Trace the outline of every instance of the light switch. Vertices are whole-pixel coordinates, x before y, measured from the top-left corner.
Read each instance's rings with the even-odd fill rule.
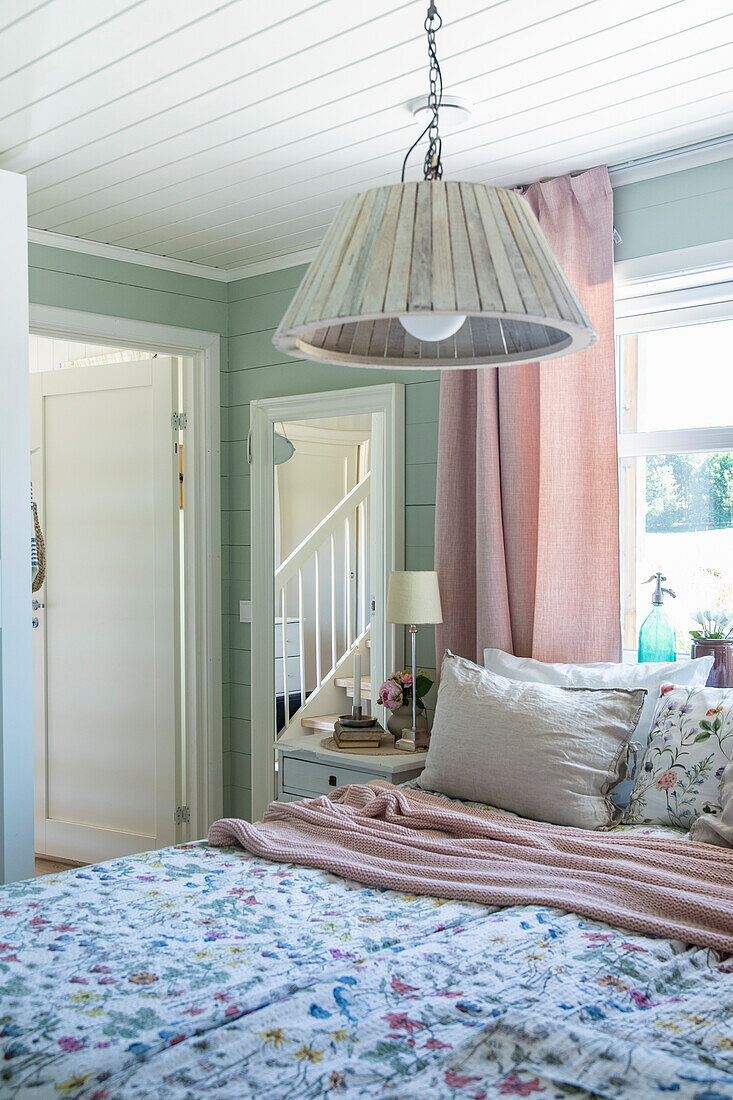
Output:
[[[252,608],[251,601],[240,601],[239,606],[239,614],[240,622],[244,623],[252,621]]]

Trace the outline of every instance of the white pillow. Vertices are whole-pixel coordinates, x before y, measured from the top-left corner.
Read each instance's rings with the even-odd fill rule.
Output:
[[[498,649],[486,648],[484,652],[484,667],[499,675],[524,682],[553,684],[566,687],[644,689],[648,692],[633,740],[641,744],[641,756],[646,748],[651,731],[662,684],[667,683],[683,686],[704,686],[715,658],[709,656],[678,662],[624,664],[608,663],[575,664],[551,664],[528,658],[516,657]],[[613,796],[614,803],[624,809],[629,803],[640,760],[626,782],[618,786]]]
[[[442,662],[441,678],[426,765],[418,781],[423,788],[465,800],[482,802],[537,820],[587,829],[609,828],[618,823],[622,812],[608,798],[620,776],[628,742],[636,728],[644,699],[644,690],[566,688],[553,685],[524,683],[494,674],[447,651]]]

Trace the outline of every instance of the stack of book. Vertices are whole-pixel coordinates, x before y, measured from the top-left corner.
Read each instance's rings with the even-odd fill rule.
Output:
[[[335,722],[333,738],[338,748],[358,749],[369,748],[378,748],[385,733],[384,729],[375,719],[373,723],[368,725],[361,724],[355,726],[345,725],[340,719]]]

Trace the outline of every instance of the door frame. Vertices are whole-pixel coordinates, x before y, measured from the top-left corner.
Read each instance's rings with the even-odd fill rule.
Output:
[[[374,597],[384,608],[386,601],[386,587],[390,572],[404,567],[404,384],[387,384],[250,401],[249,461],[251,465],[251,594],[252,598],[251,701],[251,769],[252,819],[257,820],[275,797],[273,758],[275,738],[272,717],[272,702],[275,693],[274,646],[274,530],[273,451],[274,425],[282,421],[312,419],[363,413],[378,414],[374,443],[392,460],[384,462],[384,514],[382,518],[385,560]],[[385,667],[400,667],[402,659],[403,632],[387,624],[385,643]]]
[[[191,813],[187,834],[195,839],[205,834],[211,822],[223,816],[221,504],[220,373],[220,334],[30,303],[30,331],[33,335],[123,346],[187,358],[191,365],[184,364],[185,383],[192,407],[187,410],[192,438],[186,449],[188,493],[184,513],[184,541],[188,551],[184,579],[186,617],[185,758],[186,802]]]

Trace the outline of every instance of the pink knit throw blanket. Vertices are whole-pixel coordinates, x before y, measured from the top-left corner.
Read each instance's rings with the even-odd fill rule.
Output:
[[[537,904],[561,909],[640,933],[661,936],[733,954],[733,851],[697,842],[633,834],[618,835],[557,826],[464,807],[431,795],[377,782],[343,787],[329,795],[302,802],[271,803],[260,823],[227,818],[211,825],[208,842],[217,847],[238,844],[260,857],[324,870],[369,886],[496,906]]]

